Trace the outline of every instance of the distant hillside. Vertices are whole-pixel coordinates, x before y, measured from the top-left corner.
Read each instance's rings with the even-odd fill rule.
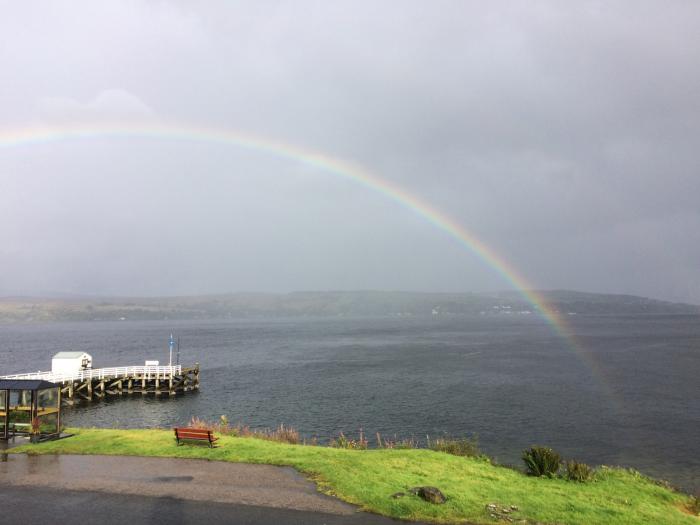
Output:
[[[43,322],[66,321],[192,319],[214,319],[260,317],[311,316],[387,316],[412,315],[528,314],[536,311],[518,292],[504,292],[491,294],[469,293],[438,293],[359,291],[353,292],[339,291],[335,292],[295,292],[287,294],[242,293],[225,295],[152,298],[102,298],[98,299],[8,298],[0,299],[0,322]],[[563,313],[603,315],[616,314],[700,314],[700,306],[667,302],[635,296],[600,294],[557,290],[540,292],[554,308]]]

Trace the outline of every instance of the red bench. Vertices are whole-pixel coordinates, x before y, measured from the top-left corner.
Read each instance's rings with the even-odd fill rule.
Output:
[[[214,444],[219,438],[214,437],[212,431],[208,429],[186,428],[174,428],[177,445],[181,445],[181,441],[187,440],[194,441],[208,441],[210,448],[214,448]]]

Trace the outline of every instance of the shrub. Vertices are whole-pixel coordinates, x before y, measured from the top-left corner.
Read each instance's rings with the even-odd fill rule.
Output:
[[[478,447],[478,439],[476,436],[471,438],[451,438],[449,437],[439,438],[433,441],[428,438],[428,448],[432,449],[432,450],[457,456],[470,457],[477,457],[481,455],[481,453]]]
[[[560,467],[561,459],[560,455],[550,448],[537,446],[533,446],[523,451],[522,458],[526,466],[528,475],[539,476],[553,477],[558,471]]]
[[[574,460],[566,461],[566,478],[571,481],[584,482],[589,481],[592,477],[594,472],[592,468],[586,464]]]

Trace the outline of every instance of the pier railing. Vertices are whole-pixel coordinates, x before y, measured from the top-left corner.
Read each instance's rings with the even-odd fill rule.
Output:
[[[143,377],[147,379],[168,378],[182,373],[182,368],[179,364],[174,366],[133,366],[90,369],[81,370],[77,372],[65,374],[39,371],[35,373],[29,373],[1,376],[2,379],[37,379],[57,383],[98,379],[98,380],[125,377]]]

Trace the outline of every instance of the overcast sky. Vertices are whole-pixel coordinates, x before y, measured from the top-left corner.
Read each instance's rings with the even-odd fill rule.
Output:
[[[538,288],[624,293],[700,303],[700,8],[698,1],[650,2],[374,2],[244,2],[126,1],[18,2],[0,0],[0,135],[30,126],[120,121],[180,121],[241,131],[351,161],[416,195],[474,233]],[[295,161],[221,145],[162,140],[101,138],[0,149],[0,295],[62,293],[114,295],[147,295],[339,289],[393,289],[435,291],[481,291],[507,289],[508,283],[480,259],[420,217],[376,192]]]

